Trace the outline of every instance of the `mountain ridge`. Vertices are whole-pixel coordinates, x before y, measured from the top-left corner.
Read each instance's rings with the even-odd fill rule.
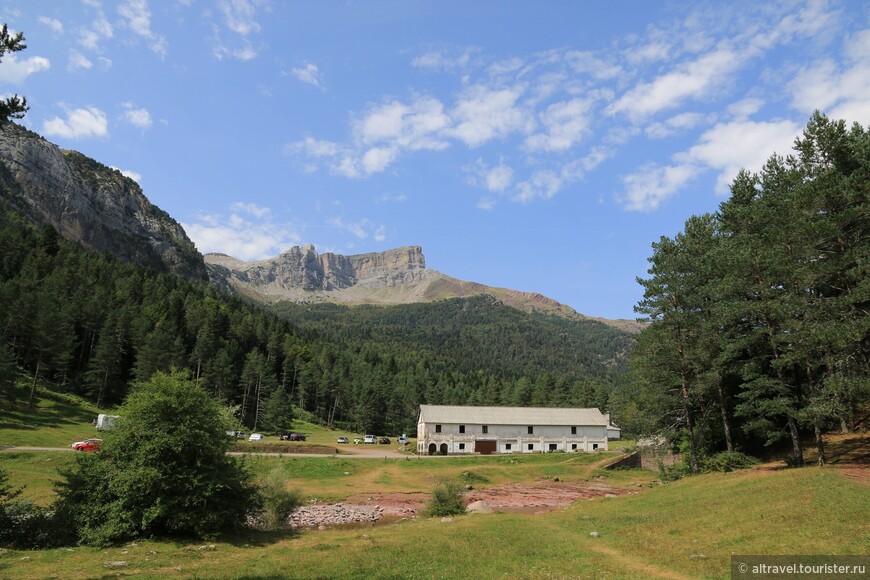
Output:
[[[385,251],[345,256],[329,252],[319,254],[312,244],[303,246],[295,246],[275,257],[257,261],[244,261],[222,253],[208,253],[203,256],[212,282],[222,288],[239,293],[260,302],[273,303],[284,301],[306,304],[331,303],[349,305],[393,305],[435,301],[444,299],[489,295],[518,310],[556,315],[570,320],[593,320],[633,333],[639,332],[643,324],[629,320],[612,320],[587,316],[562,303],[538,293],[493,287],[478,283],[461,280],[427,267],[421,246],[406,246]]]
[[[39,135],[11,122],[0,120],[0,202],[32,222],[52,225],[62,237],[78,243],[88,249],[106,253],[134,263],[200,281],[207,281],[207,271],[201,255],[180,224],[167,213],[150,202],[135,181],[108,167],[76,151],[62,149]]]

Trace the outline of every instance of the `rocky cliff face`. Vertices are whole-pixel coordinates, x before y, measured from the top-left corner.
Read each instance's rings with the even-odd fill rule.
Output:
[[[244,262],[224,254],[208,254],[204,256],[212,282],[225,290],[238,292],[261,302],[288,301],[302,303],[376,304],[387,305],[427,302],[451,298],[490,295],[507,305],[528,312],[541,312],[576,320],[589,318],[556,301],[538,294],[492,287],[456,279],[426,267],[425,259],[420,246],[410,246],[379,253],[344,256],[330,253],[318,254],[312,245],[292,248],[274,259],[252,262]],[[640,325],[632,321],[598,320],[603,323],[633,332],[639,331]]]
[[[312,244],[301,247],[294,247],[276,258],[253,262],[243,262],[222,254],[207,254],[205,258],[212,280],[219,284],[237,288],[242,285],[263,294],[280,297],[292,290],[332,292],[354,287],[375,289],[395,287],[419,282],[437,273],[426,269],[421,247],[410,246],[384,252],[346,256],[330,253],[318,254]]]
[[[175,273],[191,279],[206,280],[208,275],[202,257],[179,224],[164,211],[150,203],[136,182],[78,152],[62,150],[38,135],[10,122],[0,122],[0,209],[11,209],[38,223],[50,223],[64,238],[81,243],[85,247],[161,271]]]

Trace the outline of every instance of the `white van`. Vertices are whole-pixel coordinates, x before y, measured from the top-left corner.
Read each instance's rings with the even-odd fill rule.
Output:
[[[376,444],[376,439],[374,435],[365,435],[364,440],[364,444]]]
[[[249,438],[248,440],[252,442],[257,441],[262,441],[263,439],[264,438],[262,434],[258,433],[252,433]]]

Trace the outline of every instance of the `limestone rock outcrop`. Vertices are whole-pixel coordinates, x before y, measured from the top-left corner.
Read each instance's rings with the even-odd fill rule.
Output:
[[[13,211],[37,223],[52,225],[62,237],[79,243],[89,249],[106,253],[121,259],[165,272],[172,272],[190,279],[207,280],[207,272],[201,256],[180,225],[165,212],[150,202],[134,180],[75,151],[63,150],[35,133],[8,121],[1,121],[0,126],[0,209]]]

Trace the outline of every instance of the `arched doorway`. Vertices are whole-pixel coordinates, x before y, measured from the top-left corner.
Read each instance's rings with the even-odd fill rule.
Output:
[[[446,443],[442,443],[440,446],[440,454],[443,455],[447,455],[448,453],[448,446]]]
[[[429,455],[433,455],[436,453],[437,447],[435,443],[430,443],[428,447],[428,453]]]

